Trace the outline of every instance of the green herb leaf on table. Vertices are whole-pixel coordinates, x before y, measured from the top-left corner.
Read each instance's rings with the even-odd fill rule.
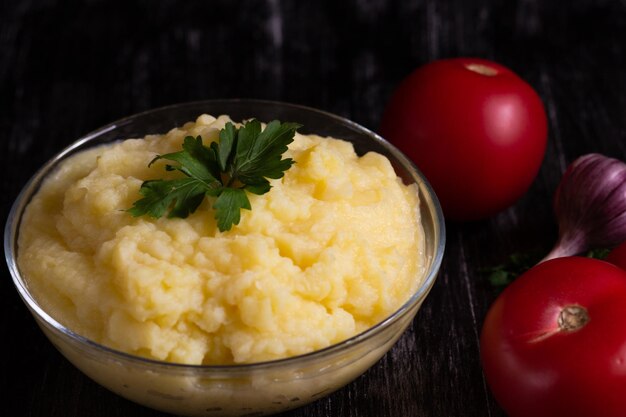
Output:
[[[294,123],[282,123],[276,120],[270,122],[263,130],[260,121],[252,119],[238,128],[229,121],[220,132],[218,142],[213,142],[208,146],[204,145],[200,136],[194,137],[188,136],[183,140],[182,151],[156,156],[149,165],[159,160],[166,160],[174,163],[165,165],[166,171],[178,171],[186,177],[169,180],[158,179],[145,181],[139,191],[143,197],[135,202],[128,212],[135,217],[146,215],[156,218],[162,217],[167,211],[169,218],[177,217],[184,218],[195,211],[203,201],[205,196],[217,197],[212,205],[219,230],[223,232],[240,223],[241,209],[251,210],[251,205],[246,192],[262,195],[272,188],[268,179],[279,179],[294,163],[293,159],[281,157],[293,140],[296,131],[301,125]]]
[[[514,253],[508,257],[506,261],[499,265],[481,269],[482,272],[487,274],[487,279],[493,287],[499,288],[503,288],[513,282],[519,276],[537,264],[542,260],[542,254],[538,251],[523,253]],[[581,255],[589,258],[593,258],[603,260],[608,256],[610,249],[602,248],[595,248]]]
[[[480,272],[487,274],[487,278],[492,286],[498,288],[502,288],[508,285],[520,275],[525,272],[540,261],[542,256],[541,252],[535,251],[524,253],[514,253],[509,256],[504,263],[492,267],[482,268]]]
[[[605,260],[611,251],[611,249],[605,248],[594,248],[586,252],[585,256],[589,258],[592,258],[601,260]]]

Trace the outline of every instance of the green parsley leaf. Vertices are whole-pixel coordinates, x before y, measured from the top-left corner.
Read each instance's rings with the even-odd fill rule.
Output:
[[[534,251],[523,253],[514,253],[508,256],[504,263],[491,267],[481,268],[480,272],[487,274],[487,278],[491,285],[496,288],[504,288],[512,282],[519,276],[535,265],[541,260],[542,254],[539,250],[534,250]]]
[[[596,248],[589,250],[585,255],[586,257],[591,258],[602,260],[605,260],[611,251],[611,249],[605,248]]]
[[[231,158],[232,149],[237,139],[237,131],[232,123],[228,122],[225,126],[225,128],[220,131],[219,139],[220,137],[219,145],[215,142],[211,144],[211,145],[215,152],[218,157],[219,164],[221,171],[226,172]]]
[[[219,182],[219,170],[215,169],[216,157],[212,149],[205,147],[202,142],[202,138],[199,136],[195,138],[188,136],[184,139],[183,147],[183,151],[158,156],[153,159],[150,164],[151,165],[158,160],[163,159],[169,160],[179,163],[175,166],[171,165],[166,165],[166,170],[178,170],[186,175],[197,179],[201,179],[209,183]]]
[[[191,213],[195,211],[202,201],[206,192],[206,185],[202,181],[192,178],[184,178],[169,181],[159,180],[150,180],[143,183],[139,191],[144,197],[134,203],[134,206],[127,211],[131,214],[136,217],[147,214],[154,218],[158,218],[164,215],[167,210],[173,205],[169,213],[168,217],[176,217],[185,218]]]
[[[519,276],[540,262],[544,255],[541,251],[535,250],[527,253],[513,253],[506,259],[504,263],[492,267],[482,268],[480,271],[487,274],[487,278],[491,285],[496,288],[503,288],[510,284]],[[586,257],[604,260],[610,252],[610,249],[604,248],[594,248],[581,255]]]
[[[277,121],[270,122],[264,131],[260,133],[260,122],[253,120],[247,124],[240,132],[233,164],[233,176],[245,184],[252,185],[261,185],[268,181],[263,177],[274,179],[283,177],[283,172],[290,168],[293,163],[292,159],[282,159],[282,155],[287,149],[288,140],[299,125],[292,123],[281,123]],[[258,140],[253,139],[258,136]]]
[[[511,272],[500,269],[496,269],[490,273],[488,278],[490,283],[495,287],[502,287],[507,285],[511,283],[514,278]]]
[[[162,217],[167,211],[170,218],[175,217],[185,218],[199,207],[205,196],[216,197],[213,207],[219,230],[223,232],[240,223],[241,209],[251,210],[251,205],[246,192],[262,195],[271,189],[269,179],[281,178],[294,162],[291,158],[282,159],[282,155],[293,140],[296,131],[301,125],[293,123],[282,123],[276,120],[270,122],[263,130],[260,122],[253,119],[238,128],[229,122],[220,132],[218,142],[211,143],[208,147],[204,145],[200,136],[194,138],[189,136],[184,139],[182,151],[156,156],[149,165],[163,159],[174,163],[165,165],[165,170],[181,172],[186,177],[170,180],[157,179],[145,181],[139,191],[143,197],[135,202],[128,212],[136,217],[146,214],[155,218]]]
[[[244,190],[239,188],[225,188],[221,194],[217,198],[212,207],[216,210],[216,216],[218,227],[221,231],[228,230],[232,227],[233,224],[239,224],[240,220],[240,209],[244,209],[251,210],[251,204]]]

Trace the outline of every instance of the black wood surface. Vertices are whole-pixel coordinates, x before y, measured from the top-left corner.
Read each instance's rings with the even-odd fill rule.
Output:
[[[0,150],[2,219],[25,182],[44,161],[81,135],[120,117],[168,104],[202,99],[241,97],[271,99],[308,105],[345,116],[375,130],[383,108],[393,88],[413,69],[429,60],[457,56],[476,56],[495,60],[513,69],[537,89],[546,106],[550,131],[546,156],[540,172],[528,193],[513,207],[485,221],[448,225],[448,244],[439,279],[412,326],[386,356],[360,379],[326,398],[284,416],[504,416],[489,391],[480,367],[478,337],[485,312],[498,293],[487,281],[481,269],[501,262],[513,252],[547,251],[555,239],[556,228],[550,206],[552,194],[566,165],[579,155],[593,151],[626,160],[626,1],[498,1],[382,0],[320,1],[254,0],[245,1],[5,0],[0,1]],[[3,353],[0,357],[2,416],[157,416],[161,414],[125,400],[98,386],[70,365],[42,335],[14,290],[7,268],[2,269],[0,315]]]

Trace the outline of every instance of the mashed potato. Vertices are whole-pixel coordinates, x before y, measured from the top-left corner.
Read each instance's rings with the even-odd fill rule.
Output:
[[[95,148],[71,157],[47,179],[26,210],[20,230],[18,264],[36,299],[53,317],[76,332],[115,349],[160,360],[192,364],[224,364],[256,362],[307,353],[341,341],[376,324],[399,308],[418,287],[423,276],[424,240],[419,217],[417,187],[403,185],[386,158],[373,152],[358,158],[348,141],[297,134],[286,155],[297,162],[280,180],[273,180],[270,193],[250,196],[252,211],[242,211],[242,221],[229,232],[219,232],[208,200],[186,219],[134,217],[125,212],[140,196],[138,192],[143,180],[181,174],[165,172],[161,161],[147,167],[155,155],[178,151],[185,135],[202,135],[205,143],[215,140],[229,118],[204,115],[164,135],[152,135]]]

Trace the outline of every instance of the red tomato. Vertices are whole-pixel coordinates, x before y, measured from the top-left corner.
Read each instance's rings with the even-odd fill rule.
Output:
[[[610,252],[606,260],[611,263],[625,270],[626,270],[626,241],[625,241]]]
[[[626,272],[604,261],[579,257],[567,257],[546,261],[529,270],[505,289],[489,310],[481,334],[481,357],[486,378],[496,399],[511,417],[624,417],[626,413]]]
[[[547,121],[542,101],[531,86],[506,67],[483,59],[459,58],[432,62],[416,70],[401,83],[392,96],[384,112],[380,127],[381,135],[394,144],[416,163],[434,188],[447,218],[454,220],[473,220],[487,217],[513,204],[529,187],[538,172],[545,152],[547,133]]]

